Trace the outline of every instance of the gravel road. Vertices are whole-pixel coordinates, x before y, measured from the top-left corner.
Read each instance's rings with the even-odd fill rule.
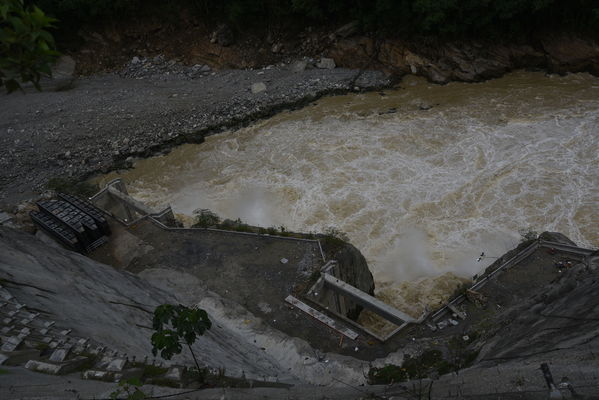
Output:
[[[189,142],[201,142],[206,135],[272,115],[283,109],[301,106],[323,95],[346,92],[350,90],[368,90],[388,86],[389,82],[383,73],[375,71],[360,71],[344,69],[309,69],[294,73],[287,65],[256,70],[234,70],[222,71],[191,78],[187,75],[164,72],[140,78],[114,74],[80,78],[72,89],[66,91],[26,92],[0,96],[0,208],[8,209],[21,201],[32,198],[44,191],[49,179],[59,177],[80,179],[118,167],[127,166],[134,157],[145,157],[162,152],[178,144]],[[266,90],[258,93],[252,92],[252,84],[265,83]]]

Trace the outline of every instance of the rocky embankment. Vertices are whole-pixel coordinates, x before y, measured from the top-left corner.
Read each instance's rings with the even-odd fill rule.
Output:
[[[327,94],[384,87],[390,82],[382,72],[341,69],[306,69],[292,65],[269,66],[259,70],[230,70],[211,72],[204,68],[184,67],[159,59],[134,59],[119,75],[113,74],[93,76],[79,79],[72,90],[18,93],[0,96],[0,148],[5,149],[0,155],[0,205],[14,204],[43,191],[50,179],[58,177],[80,179],[91,174],[129,165],[135,157],[147,157],[185,142],[201,142],[206,135],[272,115],[278,111],[303,105]]]
[[[444,84],[452,81],[477,82],[503,76],[505,73],[518,69],[540,69],[559,74],[583,72],[599,75],[599,45],[596,41],[568,35],[554,35],[522,43],[512,43],[481,41],[476,40],[444,43],[430,43],[395,39],[391,40],[376,40],[366,37],[339,38],[331,46],[327,54],[335,59],[338,65],[349,68],[362,68],[366,66],[387,71],[396,75],[415,74],[425,77],[432,82]]]

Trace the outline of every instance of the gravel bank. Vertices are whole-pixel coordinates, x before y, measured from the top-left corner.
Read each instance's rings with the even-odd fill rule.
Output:
[[[148,157],[185,142],[201,142],[206,135],[272,115],[283,109],[301,106],[323,95],[379,88],[389,85],[389,81],[383,73],[374,71],[362,72],[340,68],[328,70],[315,69],[293,72],[286,67],[269,67],[259,70],[228,70],[192,78],[184,74],[163,72],[140,78],[111,75],[94,76],[80,79],[72,90],[58,92],[32,92],[0,95],[0,174],[0,208],[5,208],[36,195],[44,190],[49,179],[56,177],[84,178],[96,173],[128,165],[133,157]],[[265,83],[266,90],[256,93],[252,93],[252,84]]]

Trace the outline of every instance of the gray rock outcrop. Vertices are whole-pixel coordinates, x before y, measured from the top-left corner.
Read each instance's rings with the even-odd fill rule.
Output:
[[[330,58],[328,58],[322,57],[316,65],[317,68],[324,69],[332,69],[336,68],[336,64],[334,59]]]

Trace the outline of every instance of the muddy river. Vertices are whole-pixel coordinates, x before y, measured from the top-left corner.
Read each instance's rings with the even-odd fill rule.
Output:
[[[409,76],[395,90],[324,98],[300,110],[283,113],[243,129],[209,137],[204,144],[180,146],[167,155],[139,161],[133,169],[103,177],[104,182],[118,176],[125,179],[133,196],[152,205],[170,203],[177,213],[191,216],[196,209],[209,208],[224,218],[240,219],[253,225],[284,226],[292,230],[320,232],[332,226],[347,233],[352,242],[365,254],[377,283],[377,296],[415,315],[427,304],[435,305],[444,300],[462,280],[470,278],[520,241],[522,231],[560,231],[582,246],[599,247],[599,79],[583,73],[563,77],[519,71],[496,80],[476,84],[456,83],[440,86]],[[476,258],[483,250],[489,256],[478,263]]]

